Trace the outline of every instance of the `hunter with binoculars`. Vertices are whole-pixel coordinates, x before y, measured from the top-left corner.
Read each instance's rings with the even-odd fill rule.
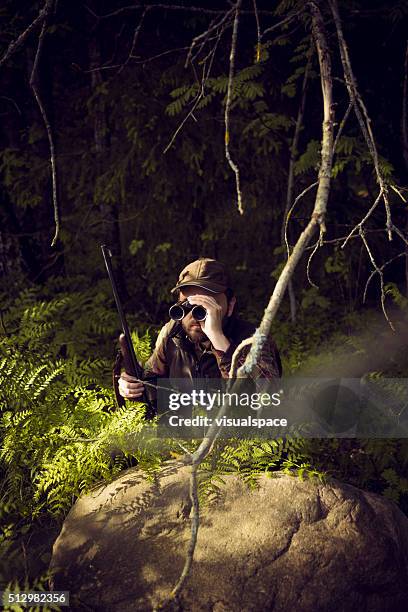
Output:
[[[241,341],[251,336],[255,330],[255,326],[236,317],[234,311],[236,301],[225,266],[217,260],[206,258],[200,258],[186,266],[182,271],[175,287],[171,290],[178,302],[169,308],[170,321],[165,324],[159,334],[154,351],[145,366],[143,379],[152,383],[159,377],[166,378],[228,378],[233,353]],[[279,378],[282,374],[282,367],[278,351],[273,340],[268,339],[263,348],[253,375],[254,379],[262,377],[268,379]],[[118,377],[119,394],[126,399],[136,400],[143,397],[147,387],[124,371]],[[244,347],[238,360],[239,365],[244,363],[250,347]]]

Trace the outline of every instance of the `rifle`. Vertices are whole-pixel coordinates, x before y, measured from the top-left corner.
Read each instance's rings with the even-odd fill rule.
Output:
[[[111,260],[112,254],[109,248],[105,245],[101,245],[101,248],[111,285],[121,324],[122,332],[119,337],[120,350],[118,352],[113,372],[113,384],[117,403],[119,407],[125,406],[125,399],[119,394],[118,381],[122,365],[128,375],[134,376],[143,381],[143,369],[137,360],[134,349],[129,329],[118,292],[116,281],[113,272]],[[146,393],[145,389],[140,399],[130,401],[141,401],[147,405],[146,415],[148,419],[153,418],[155,411],[153,406]]]

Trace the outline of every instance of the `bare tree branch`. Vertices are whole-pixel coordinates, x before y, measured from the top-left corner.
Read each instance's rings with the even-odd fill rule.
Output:
[[[347,46],[343,33],[340,17],[338,9],[337,0],[328,0],[333,16],[336,28],[346,85],[352,103],[362,132],[366,141],[374,166],[378,183],[380,187],[380,196],[384,203],[386,214],[386,224],[389,240],[392,240],[392,224],[391,215],[388,197],[388,190],[380,169],[378,153],[371,126],[371,121],[368,114],[367,109],[358,91],[357,82],[352,69]]]
[[[378,205],[380,201],[382,194],[382,193],[381,189],[376,199],[371,207],[364,217],[351,231],[346,238],[343,244],[342,243],[342,247],[343,249],[346,245],[348,241],[355,232],[360,229],[371,215],[372,213]]]
[[[194,38],[190,46],[189,51],[186,58],[185,66],[186,68],[191,58],[192,52],[194,47],[196,46],[199,41],[203,41],[204,44],[207,39],[209,35],[213,32],[217,30],[224,25],[234,12],[234,7],[224,14],[222,18],[218,21],[213,21],[207,30]]]
[[[403,190],[407,190],[407,188],[397,188],[396,185],[392,184],[390,184],[391,189],[394,190],[404,203],[407,203],[407,199],[405,198],[401,192]]]
[[[333,159],[333,119],[334,115],[333,106],[331,61],[324,24],[317,0],[312,0],[307,3],[312,15],[312,31],[318,54],[320,69],[321,84],[323,97],[323,115],[321,158],[317,192],[313,211],[309,222],[301,234],[280,275],[265,311],[259,328],[260,340],[256,348],[256,342],[252,342],[251,348],[244,364],[238,369],[237,376],[250,375],[254,362],[253,356],[256,350],[259,350],[269,333],[273,320],[276,315],[289,281],[318,225],[320,229],[320,242],[325,231],[325,217],[330,189],[331,174]]]
[[[379,270],[383,271],[388,265],[397,259],[401,257],[406,257],[406,251],[405,251],[401,253],[400,253],[396,256],[390,259],[382,265],[379,269]],[[366,300],[366,296],[369,284],[371,280],[377,273],[377,269],[374,269],[367,280],[363,296],[363,302],[364,304]]]
[[[242,199],[240,184],[240,177],[239,168],[231,158],[229,149],[230,135],[230,112],[232,96],[232,87],[234,74],[236,49],[240,7],[241,7],[242,0],[237,0],[235,7],[235,14],[231,46],[229,75],[228,82],[227,96],[224,119],[225,123],[225,154],[230,166],[234,172],[235,176],[236,184],[237,200],[238,210],[241,215],[243,214]]]
[[[84,7],[97,19],[100,20],[115,17],[127,12],[148,8],[151,9],[159,9],[177,11],[192,12],[213,15],[223,15],[226,10],[218,9],[214,9],[205,7],[162,4],[146,4],[145,3],[136,5],[126,6],[109,13],[101,15],[98,15],[87,6]],[[259,14],[275,16],[275,11],[259,10]],[[243,9],[242,14],[247,14],[252,15],[253,11]]]
[[[199,526],[199,506],[197,480],[198,463],[193,463],[191,467],[190,486],[190,497],[192,504],[191,527],[191,536],[188,549],[185,563],[179,579],[169,595],[168,599],[163,602],[158,609],[162,609],[167,603],[175,598],[179,594],[190,571],[193,560]]]
[[[122,72],[122,71],[132,58],[134,57],[133,54],[136,47],[137,40],[143,23],[145,17],[149,9],[145,8],[142,14],[139,22],[136,28],[135,29],[130,50],[127,58],[123,64],[121,66],[118,72],[118,74]]]
[[[337,244],[343,241],[346,237],[345,236],[337,238],[328,240],[323,240],[321,247],[322,246],[323,246],[331,244]],[[365,235],[370,234],[382,233],[386,232],[386,229],[382,228],[384,229],[377,229],[365,230]],[[313,250],[315,247],[315,245],[305,247],[305,251]],[[350,239],[355,239],[359,238],[359,235],[353,235]]]
[[[343,130],[350,113],[352,109],[352,103],[350,103],[343,118],[340,123],[338,131],[335,139],[333,148],[335,153]]]
[[[132,59],[134,64],[145,64],[170,54],[187,50],[190,47],[186,46],[184,47],[176,48],[168,50],[154,56],[149,57],[145,59],[136,59],[141,56],[132,55],[130,59]],[[97,66],[93,68],[84,70],[84,69],[76,64],[72,64],[75,68],[86,74],[94,72],[99,72],[103,70],[110,70],[114,69],[121,68],[122,64],[117,62],[116,64],[112,64]]]
[[[405,244],[406,245],[408,246],[408,240],[404,235],[399,228],[393,225],[392,229],[401,239]]]
[[[287,24],[303,12],[303,8],[302,10],[294,12],[272,26],[269,27],[263,31],[261,35],[261,39],[267,34]]]
[[[379,268],[376,262],[372,253],[365,237],[364,229],[361,225],[359,229],[359,234],[363,242],[368,254],[374,269],[374,273],[378,274],[380,278],[381,303],[383,312],[386,319],[392,330],[395,331],[395,328],[389,317],[385,307],[385,299],[384,282],[384,278],[382,268]]]
[[[52,4],[52,0],[46,0],[45,4],[34,21],[29,25],[23,33],[18,36],[19,37],[10,44],[2,58],[0,60],[0,67],[12,56],[25,41],[31,33],[36,28],[42,24],[50,12],[50,8]]]
[[[52,197],[54,213],[55,231],[51,244],[52,248],[55,245],[59,235],[60,225],[58,200],[57,189],[57,175],[55,149],[52,129],[48,119],[46,111],[40,96],[38,84],[38,67],[49,17],[52,10],[53,0],[48,0],[44,9],[43,22],[41,32],[39,36],[38,44],[30,79],[30,84],[44,123],[46,129],[50,152],[50,158],[52,181]]]

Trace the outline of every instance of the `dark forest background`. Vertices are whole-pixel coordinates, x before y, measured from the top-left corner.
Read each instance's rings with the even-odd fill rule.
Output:
[[[122,435],[143,429],[142,411],[115,408],[109,380],[119,325],[100,250],[100,244],[109,244],[139,358],[145,361],[172,302],[170,292],[182,267],[199,256],[219,258],[230,267],[241,315],[258,324],[287,256],[281,233],[287,211],[288,184],[292,158],[293,186],[290,202],[318,178],[323,109],[318,59],[311,36],[310,16],[305,2],[257,2],[262,38],[259,44],[252,2],[244,2],[240,19],[230,120],[230,152],[240,169],[244,215],[238,213],[234,175],[225,157],[224,118],[230,55],[232,20],[193,50],[192,61],[185,66],[192,40],[232,6],[220,0],[205,3],[205,10],[193,10],[199,3],[153,4],[149,10],[117,0],[56,1],[51,6],[34,77],[54,140],[60,228],[55,245],[51,246],[55,231],[49,139],[31,82],[41,27],[34,28],[5,62],[0,59],[0,220],[1,330],[0,378],[2,383],[1,519],[4,527],[1,545],[9,561],[1,570],[2,582],[36,580],[48,563],[50,545],[74,499],[98,480],[111,478],[135,462],[149,472],[176,451],[171,440],[156,448],[126,448]],[[379,274],[368,283],[374,265],[358,236],[341,249],[342,240],[367,212],[379,191],[371,159],[355,117],[350,114],[339,139],[334,162],[325,241],[310,263],[311,284],[307,277],[308,250],[292,279],[292,308],[286,295],[272,329],[283,358],[285,374],[348,363],[358,364],[350,376],[405,377],[407,361],[404,333],[408,300],[408,266],[403,239],[387,239],[384,208],[379,206],[366,224],[366,237],[378,267],[384,266],[385,304],[397,332],[392,332],[382,312]],[[408,222],[405,199],[408,195],[407,76],[408,2],[343,0],[339,6],[354,71],[372,122],[384,178],[397,189],[389,192],[393,221],[407,238]],[[408,511],[407,446],[402,440],[277,441],[253,458],[250,447],[231,441],[229,455],[221,442],[218,450],[219,470],[237,467],[247,475],[265,468],[333,475],[388,496]],[[39,14],[42,3],[4,0],[0,9],[0,57]],[[349,105],[333,23],[326,2],[320,2],[332,55],[337,128]],[[292,246],[309,219],[316,191],[311,188],[295,207],[288,224],[289,242]],[[304,109],[295,146],[296,121],[303,103]]]

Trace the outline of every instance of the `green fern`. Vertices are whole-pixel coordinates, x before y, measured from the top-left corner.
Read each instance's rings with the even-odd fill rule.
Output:
[[[64,330],[62,320],[74,320],[78,330],[87,329],[82,346],[90,346],[92,326],[82,320],[88,310],[105,301],[99,294],[86,293],[54,298],[48,301],[40,300],[36,291],[24,291],[5,315],[6,329],[15,324],[14,336],[3,335],[0,342],[0,434],[1,440],[0,465],[3,475],[1,494],[3,508],[9,508],[9,516],[18,513],[27,519],[37,517],[46,512],[54,516],[61,516],[69,509],[74,499],[97,481],[108,480],[116,476],[128,461],[136,461],[148,473],[158,468],[166,448],[165,441],[144,440],[143,432],[145,425],[143,404],[130,404],[120,410],[116,409],[108,375],[112,363],[106,358],[81,357],[81,352],[61,358],[57,357],[69,334],[78,348],[75,329]],[[143,336],[133,333],[136,351],[140,360],[145,362],[151,350],[151,338],[147,331]],[[103,309],[100,316],[95,318],[110,325],[111,319]],[[47,350],[38,351],[38,341],[47,337]],[[76,316],[78,307],[85,311],[81,317]],[[109,388],[103,384],[105,379],[109,380]],[[111,345],[112,361],[115,349]]]

